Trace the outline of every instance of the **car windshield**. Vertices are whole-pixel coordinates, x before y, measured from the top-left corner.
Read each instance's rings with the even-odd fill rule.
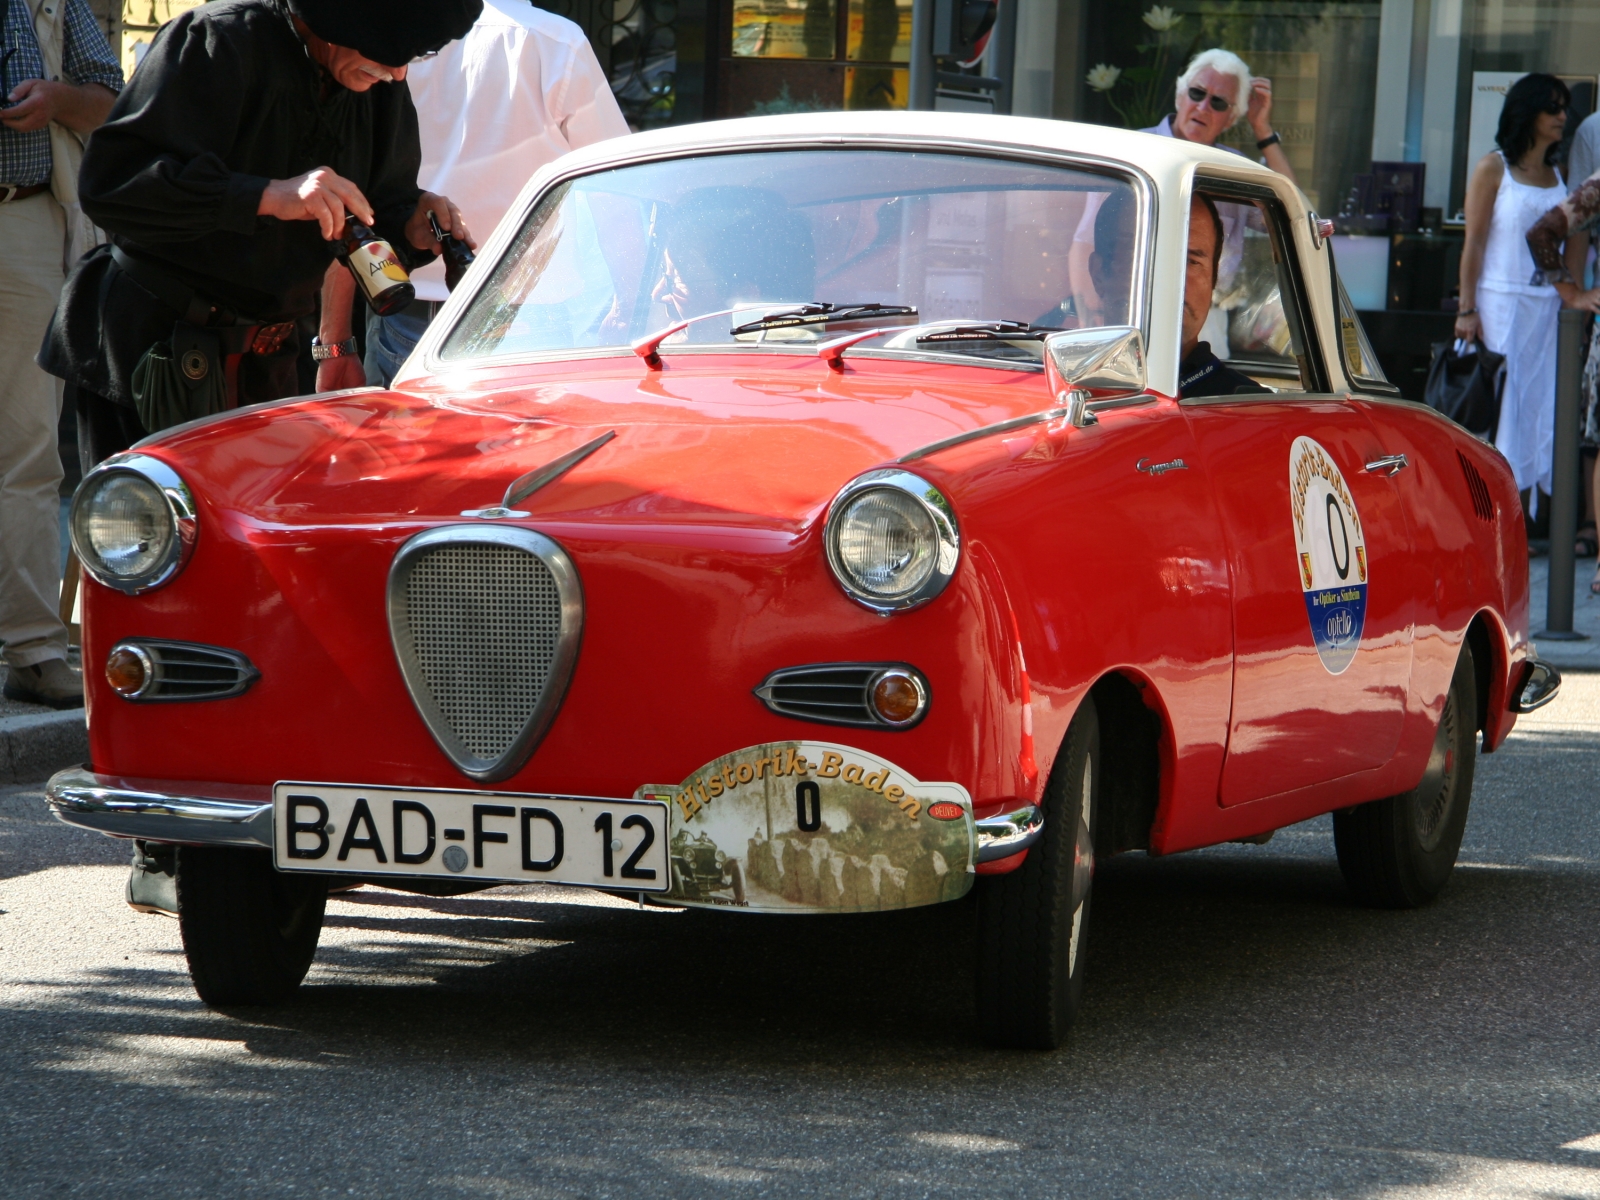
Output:
[[[796,150],[720,154],[661,161],[603,171],[563,183],[546,193],[441,346],[446,362],[621,347],[686,320],[660,347],[778,347],[836,336],[843,330],[890,326],[884,337],[862,345],[879,353],[959,355],[1008,362],[1040,362],[1043,331],[1138,323],[1134,309],[1139,252],[1138,196],[1127,177],[1079,169],[952,153],[870,150]]]

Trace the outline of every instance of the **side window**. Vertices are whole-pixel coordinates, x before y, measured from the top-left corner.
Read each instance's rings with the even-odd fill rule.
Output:
[[[1321,391],[1311,340],[1304,335],[1308,314],[1283,206],[1264,189],[1200,180],[1196,190],[1214,201],[1224,229],[1211,310],[1200,335],[1228,365],[1276,391]]]
[[[1388,381],[1371,346],[1358,315],[1349,298],[1335,268],[1331,272],[1335,293],[1335,307],[1339,322],[1339,343],[1345,372],[1357,386],[1385,392],[1398,392],[1397,388]],[[1328,250],[1331,262],[1332,246]]]

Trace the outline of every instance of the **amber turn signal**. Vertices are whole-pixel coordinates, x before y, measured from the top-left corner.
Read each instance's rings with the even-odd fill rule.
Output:
[[[883,673],[872,685],[871,702],[875,715],[889,725],[902,726],[919,719],[926,705],[926,692],[917,678],[904,670],[890,670]]]
[[[114,691],[123,696],[131,698],[139,695],[148,687],[153,675],[153,667],[147,654],[136,648],[126,645],[115,646],[107,660],[105,671],[108,682]]]

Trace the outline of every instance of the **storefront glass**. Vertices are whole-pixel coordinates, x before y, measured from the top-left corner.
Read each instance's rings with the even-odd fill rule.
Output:
[[[1166,6],[1093,6],[1088,13],[1087,62],[1121,69],[1113,86],[1089,89],[1088,117],[1094,120],[1137,128],[1155,122],[1173,110],[1174,81],[1192,55],[1210,47],[1227,48],[1246,60],[1253,73],[1273,80],[1272,120],[1299,181],[1314,206],[1332,211],[1341,203],[1355,175],[1368,169],[1382,4],[1349,0],[1181,0]],[[1258,158],[1249,124],[1241,120],[1223,141]]]

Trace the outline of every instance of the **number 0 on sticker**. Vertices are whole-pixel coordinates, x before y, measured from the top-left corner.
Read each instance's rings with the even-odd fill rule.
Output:
[[[1364,625],[1368,586],[1368,563],[1363,530],[1356,505],[1337,464],[1324,448],[1312,438],[1297,437],[1291,447],[1289,467],[1291,505],[1298,575],[1304,595],[1313,641],[1323,664],[1330,673],[1338,675],[1348,667],[1358,649]]]

